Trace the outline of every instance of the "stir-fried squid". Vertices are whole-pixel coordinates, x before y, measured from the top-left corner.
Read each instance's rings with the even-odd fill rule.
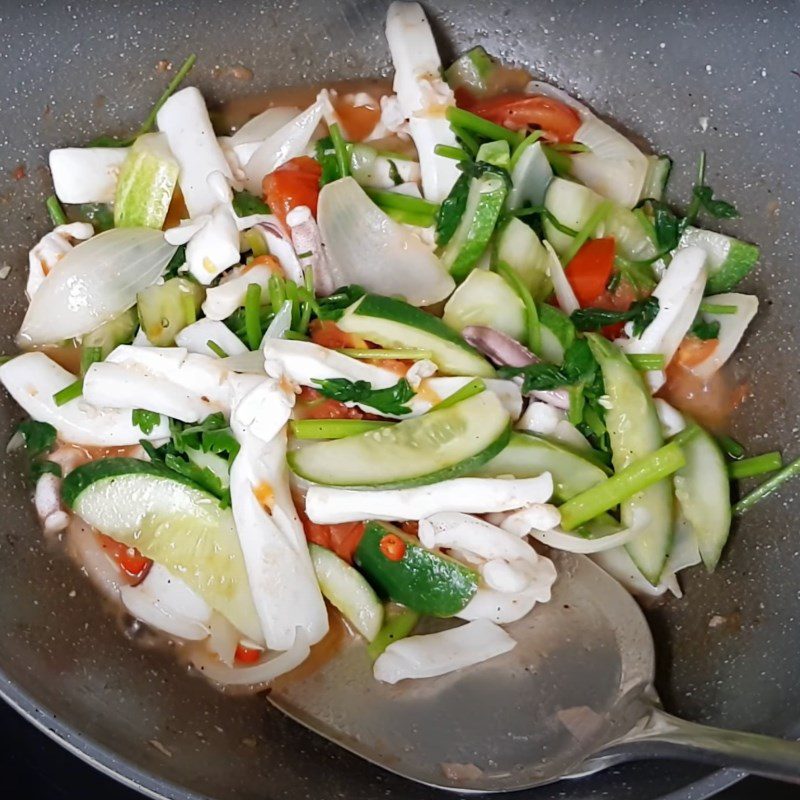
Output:
[[[585,553],[635,593],[680,595],[679,573],[700,563],[714,570],[728,538],[732,518],[766,492],[730,506],[730,480],[782,468],[777,452],[742,460],[743,448],[721,432],[728,420],[712,419],[713,434],[693,420],[694,402],[732,383],[721,376],[759,308],[757,297],[733,291],[759,258],[757,247],[699,226],[737,213],[706,184],[704,155],[685,217],[663,202],[670,160],[648,154],[565,92],[509,69],[476,46],[444,70],[425,13],[417,3],[394,2],[387,13],[386,37],[395,69],[393,92],[340,95],[321,86],[309,107],[271,106],[234,131],[217,131],[198,88],[173,89],[144,132],[121,146],[59,149],[49,155],[56,194],[46,202],[55,226],[30,249],[26,314],[17,339],[24,351],[0,365],[0,381],[27,414],[8,451],[25,450],[38,516],[48,540],[59,540],[108,599],[168,642],[206,678],[222,686],[258,689],[304,662],[338,613],[370,649],[376,679],[392,683],[441,675],[497,657],[516,645],[503,626],[537,612],[559,579],[549,550]],[[421,615],[465,621],[441,633],[411,635]],[[798,470],[794,462],[772,479],[771,487]]]

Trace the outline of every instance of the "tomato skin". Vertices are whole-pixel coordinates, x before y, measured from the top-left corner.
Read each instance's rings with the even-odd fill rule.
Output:
[[[467,109],[485,119],[513,130],[524,130],[532,126],[542,129],[545,139],[556,142],[572,142],[574,136],[581,124],[580,118],[574,110],[559,100],[539,95],[529,95],[522,93],[506,93],[490,99],[466,104]]]
[[[97,535],[102,548],[119,568],[123,572],[137,583],[143,581],[153,564],[152,560],[142,555],[137,549],[121,543],[102,533],[98,533]]]
[[[240,643],[236,647],[234,658],[235,663],[248,665],[257,663],[261,658],[263,651],[256,648],[250,648]]]
[[[303,387],[295,405],[297,419],[363,419],[367,416],[356,407],[350,407],[332,398],[326,398],[317,391],[309,387]]]
[[[615,247],[615,240],[610,237],[587,241],[565,267],[565,273],[579,303],[582,308],[595,307],[595,303],[599,297],[605,293],[613,272]]]
[[[368,344],[364,339],[356,335],[341,330],[333,320],[316,320],[312,322],[309,328],[309,334],[312,342],[321,346],[332,349],[352,348],[357,349],[368,349]]]
[[[330,550],[348,563],[352,564],[354,555],[364,533],[365,526],[364,522],[354,522],[324,525],[311,522],[305,514],[298,509],[298,513],[301,519],[307,541],[313,543]]]
[[[319,183],[322,172],[320,164],[309,156],[301,156],[292,159],[280,166],[276,170],[264,177],[262,184],[263,198],[282,225],[286,228],[286,216],[294,207],[307,206],[315,217],[320,189]]]

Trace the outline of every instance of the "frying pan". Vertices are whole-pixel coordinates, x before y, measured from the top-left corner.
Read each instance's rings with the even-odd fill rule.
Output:
[[[446,56],[477,43],[554,81],[676,161],[670,198],[687,199],[698,152],[708,151],[710,182],[720,196],[735,200],[743,219],[721,227],[762,245],[762,264],[744,286],[762,299],[762,310],[737,361],[755,393],[736,416],[734,434],[755,452],[779,448],[798,455],[798,235],[800,84],[800,5],[796,2],[628,2],[454,1],[427,3]],[[384,773],[294,725],[257,697],[226,698],[187,674],[167,655],[128,642],[78,570],[44,545],[29,501],[30,492],[14,461],[2,463],[5,498],[0,546],[0,691],[22,714],[95,766],[156,797],[238,800],[292,798],[433,798],[436,793]],[[45,157],[53,146],[84,143],[97,134],[135,130],[166,81],[156,62],[199,54],[192,79],[212,102],[286,84],[387,73],[390,65],[383,35],[386,0],[184,0],[180,3],[22,2],[0,8],[0,260],[13,267],[0,294],[3,350],[10,353],[21,316],[27,247],[48,228],[43,199],[51,192]],[[738,523],[722,564],[712,576],[695,568],[685,580],[686,596],[649,610],[661,669],[658,689],[668,709],[687,718],[731,728],[788,736],[800,735],[800,556],[795,520],[800,508],[795,487],[759,505]],[[703,798],[737,779],[739,774],[695,765],[661,762],[632,764],[586,779],[556,784],[526,794],[533,800]],[[0,417],[0,441],[6,441],[21,414],[4,395]],[[236,64],[252,68],[253,80],[237,78]]]

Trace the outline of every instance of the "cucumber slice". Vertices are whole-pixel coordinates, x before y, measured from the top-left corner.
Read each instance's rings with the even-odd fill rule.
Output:
[[[593,353],[600,366],[610,407],[605,411],[605,421],[611,443],[614,468],[620,470],[660,448],[664,443],[659,419],[650,394],[640,375],[619,349],[599,335],[591,334],[586,336]],[[657,586],[672,543],[674,514],[673,507],[673,485],[671,479],[662,479],[621,504],[621,520],[624,527],[642,526],[642,532],[626,546],[633,561],[651,583]],[[644,514],[649,518],[643,526]]]
[[[702,429],[698,429],[683,446],[687,464],[674,475],[675,493],[684,515],[694,530],[702,559],[708,571],[713,571],[720,558],[722,550],[730,534],[731,520],[730,485],[724,457],[712,436]]]
[[[381,629],[384,617],[384,608],[372,587],[360,573],[331,551],[316,544],[309,544],[311,558],[320,588],[325,598],[334,605],[367,641],[372,642]]]
[[[445,79],[452,89],[464,88],[474,95],[481,96],[488,92],[488,80],[497,67],[497,62],[480,46],[476,46],[463,54],[446,69],[444,73]]]
[[[605,200],[600,195],[581,184],[556,176],[549,184],[544,201],[545,209],[562,225],[578,232],[584,227],[599,204]],[[545,236],[560,256],[570,247],[574,237],[559,231],[546,216],[542,225]]]
[[[566,350],[574,341],[576,334],[576,329],[570,318],[561,311],[546,303],[537,303],[537,310],[540,324],[542,356],[547,361],[558,364],[563,362]]]
[[[163,134],[152,133],[140,136],[130,149],[121,167],[117,184],[114,206],[114,227],[143,227],[162,229],[179,175],[179,166],[170,149]]]
[[[132,343],[138,324],[138,319],[135,307],[131,308],[82,337],[81,341],[82,357],[93,351],[100,358],[92,360],[103,360],[119,345]]]
[[[672,166],[672,162],[670,158],[666,156],[651,155],[647,157],[648,167],[642,191],[640,197],[641,200],[648,199],[661,200],[664,194],[671,170]]]
[[[652,238],[637,214],[629,209],[618,206],[613,206],[606,217],[597,236],[601,235],[614,238],[617,253],[627,259],[635,261],[651,259],[657,255],[658,250]]]
[[[431,352],[431,358],[442,375],[493,377],[495,372],[489,362],[470,346],[454,331],[438,318],[409,304],[397,299],[374,295],[367,295],[348,308],[337,323],[338,327],[347,332],[358,335],[385,348],[404,348],[418,349]]]
[[[460,332],[466,327],[474,325],[490,327],[518,340],[522,338],[526,330],[525,309],[517,294],[505,280],[495,273],[480,269],[472,271],[466,279],[451,296],[444,308],[442,320],[453,329]]]
[[[157,464],[129,458],[110,458],[87,463],[69,473],[62,483],[62,499],[87,523],[118,541],[136,548],[144,555],[175,573],[247,637],[259,642],[264,638],[252,597],[244,561],[231,510],[221,508],[216,498],[200,489],[190,480]]]
[[[457,282],[464,280],[476,264],[488,245],[505,201],[507,190],[505,181],[496,174],[488,173],[471,180],[465,209],[457,228],[441,253],[441,262]]]
[[[505,263],[515,271],[531,293],[534,299],[543,300],[552,292],[552,283],[549,276],[547,252],[533,229],[517,218],[511,216],[503,225],[497,234],[495,257],[497,261]]]
[[[698,246],[706,252],[706,266],[708,277],[705,294],[715,294],[729,292],[752,270],[758,260],[760,253],[758,246],[715,232],[696,228],[688,227],[683,234],[677,247]]]
[[[364,534],[355,553],[355,561],[375,586],[393,601],[404,605],[413,611],[434,617],[450,617],[463,610],[478,589],[478,576],[475,571],[443,554],[426,549],[413,537],[407,535],[397,528],[387,523],[371,521],[366,526]],[[390,560],[381,552],[380,543],[385,535],[395,535],[405,543],[405,553],[399,561]]]
[[[481,477],[496,477],[510,475],[520,479],[536,477],[545,472],[551,472],[554,484],[554,498],[561,503],[608,478],[602,468],[564,447],[534,435],[513,432],[509,443],[500,453],[477,470],[474,475]]]
[[[196,321],[198,312],[205,298],[205,291],[203,287],[188,278],[175,277],[160,285],[151,286],[138,294],[137,301],[139,320],[148,339],[153,346],[166,347],[174,346],[176,335],[184,328]]]
[[[501,451],[507,444],[510,436],[509,417],[496,395],[486,391],[454,405],[366,433],[341,439],[308,445],[287,455],[289,466],[299,476],[316,484],[373,488],[398,488],[419,486],[461,476],[474,471]]]

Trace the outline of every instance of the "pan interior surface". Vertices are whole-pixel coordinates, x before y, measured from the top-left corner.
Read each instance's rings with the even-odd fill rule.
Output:
[[[628,3],[620,0],[605,2],[427,2],[445,56],[476,44],[567,89],[657,152],[669,153],[675,162],[669,199],[685,207],[700,150],[708,152],[710,182],[719,196],[734,201],[742,216],[719,227],[762,246],[762,263],[741,289],[758,294],[763,306],[738,360],[738,368],[754,392],[736,415],[734,435],[754,453],[781,448],[796,457],[799,382],[796,254],[800,251],[796,211],[800,188],[796,138],[800,127],[799,18],[795,2]],[[389,774],[307,732],[257,698],[228,698],[188,675],[167,656],[125,639],[82,574],[43,544],[30,501],[30,490],[15,460],[6,457],[2,465],[6,499],[0,542],[0,691],[24,713],[96,764],[157,796],[232,800],[335,797],[429,799],[437,793]],[[136,130],[166,81],[158,62],[179,63],[192,51],[199,57],[192,79],[212,103],[285,85],[386,74],[390,66],[382,28],[388,2],[368,0],[266,2],[190,0],[183,4],[23,2],[0,12],[2,147],[0,151],[0,262],[11,265],[2,296],[3,353],[10,353],[22,314],[27,248],[49,228],[43,201],[52,191],[46,164],[51,147],[83,144],[98,135]],[[761,504],[738,523],[719,570],[711,576],[696,568],[685,583],[686,595],[647,612],[657,649],[657,688],[668,710],[691,720],[779,735],[800,735],[800,629],[797,625],[800,566],[796,542],[797,490],[791,488]],[[700,766],[664,762],[626,765],[589,778],[546,786],[517,796],[538,800],[610,797],[620,800],[703,797],[736,777]],[[21,414],[7,396],[2,398],[0,441],[7,441]]]

